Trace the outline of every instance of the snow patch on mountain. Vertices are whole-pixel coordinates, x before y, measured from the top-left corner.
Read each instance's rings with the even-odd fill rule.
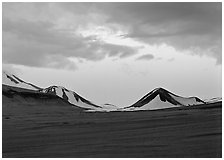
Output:
[[[188,106],[195,105],[204,104],[204,102],[196,97],[190,97],[186,98],[178,96],[173,96],[175,95],[170,94],[171,97],[180,103],[184,106]]]
[[[146,104],[141,107],[134,107],[134,106],[129,108],[123,109],[126,111],[130,111],[145,110],[155,110],[168,108],[175,107],[179,107],[182,105],[173,105],[173,104],[166,101],[165,102],[161,101],[160,97],[159,96],[158,94],[153,100]]]
[[[62,89],[56,89],[56,95],[60,96],[58,97],[63,97],[63,93]],[[62,88],[62,87],[61,86],[61,88]]]

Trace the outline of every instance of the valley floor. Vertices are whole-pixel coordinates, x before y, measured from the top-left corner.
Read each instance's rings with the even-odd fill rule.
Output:
[[[3,157],[53,157],[57,158],[66,157],[95,157],[122,158],[161,157],[159,158],[174,157],[222,157],[222,110],[221,103],[206,105],[202,105],[197,107],[179,109],[181,108],[152,111],[126,112],[94,113],[88,113],[73,109],[71,106],[43,105],[42,106],[33,104],[32,105],[24,104],[12,105],[7,101],[3,106],[2,148],[2,152]]]

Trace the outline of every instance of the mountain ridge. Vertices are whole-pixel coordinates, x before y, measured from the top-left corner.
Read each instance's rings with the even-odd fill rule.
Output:
[[[178,106],[188,106],[200,104],[204,104],[206,103],[197,97],[183,97],[175,94],[163,88],[159,87],[160,88],[156,88],[144,96],[139,100],[133,104],[123,108],[125,109],[129,109],[130,107],[133,111],[133,109],[137,110],[142,108],[140,107],[145,107],[146,105],[150,105],[154,101],[155,104],[153,105],[160,105],[159,108],[162,108],[167,107],[171,105]],[[149,110],[153,108],[153,106],[149,107],[148,108]],[[156,98],[157,96],[157,100]]]
[[[148,93],[136,102],[130,106],[118,107],[112,104],[105,103],[101,105],[98,105],[84,98],[75,92],[68,89],[62,86],[59,86],[53,85],[46,88],[42,88],[32,84],[33,83],[28,83],[19,78],[13,74],[8,74],[10,73],[3,72],[3,84],[15,87],[30,89],[41,93],[55,95],[63,99],[72,105],[75,106],[92,111],[123,111],[146,110],[152,110],[156,109],[167,108],[183,106],[189,106],[208,103],[203,101],[197,97],[183,97],[175,94],[171,92],[166,89],[159,87],[154,89]]]

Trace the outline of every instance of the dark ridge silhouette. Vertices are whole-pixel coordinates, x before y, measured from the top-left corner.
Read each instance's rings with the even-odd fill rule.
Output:
[[[64,99],[68,101],[68,98],[64,90],[62,90],[63,94],[63,99]]]
[[[195,97],[196,101],[199,102],[203,102],[201,103],[205,104],[207,103],[203,101],[197,97]]]
[[[11,75],[19,81],[23,83],[27,83],[14,75]]]
[[[8,78],[13,82],[17,84],[20,83],[11,77],[12,76],[7,75],[6,74],[7,78]]]

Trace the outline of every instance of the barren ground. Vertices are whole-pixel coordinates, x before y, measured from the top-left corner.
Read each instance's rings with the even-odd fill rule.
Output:
[[[3,146],[2,153],[3,157],[97,157],[118,157],[134,158],[147,157],[217,157],[221,157],[222,145],[222,112],[221,103],[209,105],[203,105],[191,108],[187,107],[182,109],[171,109],[152,111],[126,112],[94,113],[85,113],[66,104],[61,103],[49,102],[40,103],[28,98],[25,103],[18,97],[13,99],[3,96],[2,135],[2,140]]]

